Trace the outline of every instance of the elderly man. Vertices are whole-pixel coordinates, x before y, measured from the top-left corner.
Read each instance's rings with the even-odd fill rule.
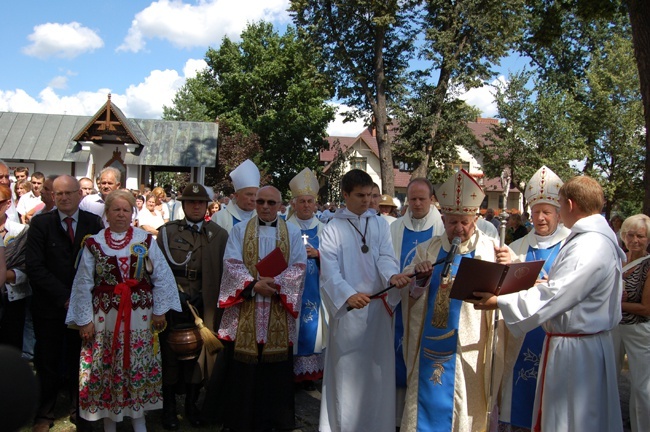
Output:
[[[299,315],[307,255],[299,230],[294,224],[288,224],[276,215],[282,200],[280,192],[272,186],[259,188],[256,198],[257,216],[244,223],[237,224],[231,231],[224,258],[224,271],[219,298],[219,307],[225,309],[218,334],[224,345],[224,352],[218,356],[216,368],[226,377],[219,390],[219,403],[211,409],[223,409],[223,428],[239,431],[285,430],[294,428],[293,347],[296,342],[296,319]]]
[[[517,261],[528,261],[545,260],[539,279],[546,280],[551,267],[570,231],[560,223],[559,206],[559,191],[564,182],[551,170],[544,165],[533,175],[525,189],[525,197],[532,209],[533,221],[533,229],[524,237],[515,241],[509,245],[517,256]],[[514,364],[509,364],[505,367],[499,411],[502,428],[521,430],[532,428],[532,415],[537,379],[537,372],[539,361],[542,355],[542,346],[545,334],[540,326],[526,334],[525,339],[511,338],[507,345],[509,351],[519,352],[516,356],[507,356],[514,360]]]
[[[508,247],[500,248],[496,240],[476,229],[476,213],[484,197],[482,189],[470,174],[461,169],[439,187],[436,195],[439,199],[445,233],[418,245],[413,263],[404,270],[405,274],[418,273],[418,282],[408,290],[402,290],[402,301],[404,316],[404,348],[408,379],[406,400],[402,423],[402,431],[483,431],[487,429],[486,379],[490,376],[488,351],[491,339],[486,336],[493,319],[492,314],[474,310],[471,304],[450,298],[451,285],[461,257],[492,261],[507,262],[513,258]],[[449,256],[454,238],[461,240],[448,277],[443,276],[443,265],[433,267],[434,263]],[[492,394],[497,394],[498,388],[492,388]],[[500,379],[500,369],[495,373]]]
[[[543,352],[540,362],[533,413],[533,431],[622,431],[622,424],[617,382],[617,375],[611,331],[621,321],[622,273],[621,261],[626,258],[618,246],[616,237],[604,218],[600,214],[604,201],[602,187],[588,175],[571,178],[559,190],[560,216],[565,226],[571,230],[548,273],[548,278],[527,290],[497,297],[487,293],[475,293],[481,300],[475,301],[477,309],[501,309],[506,324],[514,336],[521,336],[541,325],[546,333]]]
[[[317,178],[309,168],[306,168],[291,180],[289,185],[293,196],[292,205],[295,212],[287,222],[296,225],[301,231],[308,258],[300,316],[297,321],[298,343],[294,345],[294,374],[296,382],[303,382],[306,389],[315,389],[314,381],[321,378],[323,373],[323,358],[322,353],[324,346],[326,334],[326,322],[325,311],[322,305],[319,287],[320,259],[318,250],[320,234],[324,226],[315,215],[319,184]]]
[[[83,197],[85,197],[94,193],[94,183],[90,178],[84,177],[80,179],[79,178],[80,188],[81,188]]]
[[[435,206],[435,197],[432,184],[428,179],[420,177],[412,179],[407,186],[407,195],[408,209],[406,214],[391,224],[390,229],[394,251],[400,262],[400,272],[409,265],[414,257],[417,245],[443,233],[444,229],[440,213]],[[395,313],[395,340],[397,399],[396,412],[397,426],[399,427],[401,423],[406,387],[406,367],[404,361],[402,342],[404,333],[402,307],[398,306]]]
[[[224,211],[220,211],[214,214],[212,219],[229,233],[236,224],[247,221],[255,215],[255,204],[256,194],[259,188],[260,176],[259,170],[253,162],[247,159],[234,170],[230,174],[235,191],[233,200],[228,203]]]
[[[100,173],[98,182],[99,194],[91,194],[84,197],[79,206],[79,209],[93,213],[103,218],[105,223],[104,212],[104,201],[111,192],[120,188],[121,173],[118,169],[111,167],[105,167]]]
[[[78,331],[67,328],[65,322],[72,284],[75,274],[75,260],[80,251],[82,242],[85,236],[95,234],[102,229],[102,221],[97,215],[78,209],[82,194],[78,182],[74,177],[64,175],[56,178],[53,183],[54,198],[57,210],[35,216],[31,221],[26,248],[26,270],[32,289],[32,312],[36,343],[34,360],[41,391],[34,428],[35,432],[47,431],[54,420],[54,411],[59,388],[65,379],[69,387],[71,398],[71,421],[76,422],[78,430],[89,430],[89,425],[81,417],[77,417],[79,356],[81,343]]]
[[[182,289],[181,298],[182,312],[168,312],[167,319],[170,330],[161,334],[161,350],[163,365],[163,407],[162,426],[168,430],[176,430],[180,427],[176,413],[176,389],[186,393],[185,416],[192,426],[199,426],[203,423],[196,403],[201,385],[208,379],[216,357],[204,348],[198,359],[179,361],[167,343],[169,332],[194,323],[194,318],[189,309],[187,301],[197,308],[206,326],[214,331],[218,328],[221,314],[217,307],[217,302],[221,280],[223,259],[228,236],[225,230],[212,222],[205,222],[204,218],[210,198],[205,188],[196,182],[186,186],[180,199],[185,215],[184,219],[169,222],[159,229],[157,240],[158,245],[163,252],[174,274],[177,283]]]

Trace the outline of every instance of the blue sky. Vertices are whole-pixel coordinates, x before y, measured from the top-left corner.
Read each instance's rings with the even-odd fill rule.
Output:
[[[236,40],[247,23],[264,19],[281,28],[290,23],[287,0],[200,0],[195,2],[162,0],[153,2],[139,1],[24,0],[4,2],[0,29],[0,111],[55,113],[91,115],[105,102],[108,92],[112,93],[112,100],[131,118],[160,118],[163,105],[170,105],[176,91],[205,64],[202,59],[208,47],[218,47],[224,35]],[[488,87],[464,94],[462,98],[481,109],[485,117],[496,114]],[[339,119],[328,128],[331,135],[357,135],[364,126],[359,124],[344,124]],[[508,58],[500,69],[503,73],[523,67],[527,63],[522,59]]]

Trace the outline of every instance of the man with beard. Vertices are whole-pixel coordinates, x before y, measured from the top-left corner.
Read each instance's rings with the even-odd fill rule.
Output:
[[[213,331],[218,329],[221,314],[217,307],[217,302],[221,280],[223,258],[228,236],[227,232],[212,221],[206,222],[204,218],[210,198],[205,188],[197,183],[190,183],[184,190],[181,198],[185,219],[169,222],[160,228],[157,243],[164,254],[174,274],[176,281],[183,291],[179,293],[183,312],[168,311],[167,321],[170,328],[161,334],[161,350],[163,365],[163,409],[162,426],[168,430],[177,430],[179,426],[176,410],[176,392],[186,392],[185,414],[191,425],[196,427],[202,425],[202,419],[196,403],[201,386],[207,381],[215,361],[215,355],[208,352],[204,347],[198,359],[179,361],[167,343],[170,332],[188,325],[192,326],[194,319],[187,302],[196,307],[206,326]]]

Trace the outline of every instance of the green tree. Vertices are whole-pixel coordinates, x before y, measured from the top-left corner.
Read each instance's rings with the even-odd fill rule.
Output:
[[[332,96],[331,88],[327,75],[322,72],[323,61],[317,50],[298,35],[294,28],[288,27],[282,36],[275,31],[270,23],[261,22],[249,25],[243,32],[239,43],[225,37],[218,49],[210,48],[206,54],[207,69],[189,81],[177,94],[172,107],[164,109],[166,118],[219,119],[227,122],[231,131],[245,137],[254,134],[258,137],[261,150],[253,159],[259,167],[270,175],[271,182],[285,192],[292,177],[304,167],[318,168],[319,152],[326,144],[324,138],[327,126],[334,118],[335,110],[327,102]]]
[[[353,108],[347,118],[363,118],[374,126],[379,152],[383,193],[394,195],[394,166],[390,140],[387,132],[390,107],[398,104],[404,89],[407,68],[414,51],[414,41],[417,34],[417,1],[379,0],[349,0],[345,1],[317,0],[291,0],[290,10],[293,14],[294,23],[303,30],[313,44],[321,48],[323,56],[327,59],[327,71],[334,79],[337,98]]]

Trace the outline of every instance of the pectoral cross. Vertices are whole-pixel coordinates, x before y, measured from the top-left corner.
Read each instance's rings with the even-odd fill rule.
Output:
[[[309,245],[308,244],[308,240],[309,236],[306,234],[304,234],[301,236],[302,238],[305,246]]]

